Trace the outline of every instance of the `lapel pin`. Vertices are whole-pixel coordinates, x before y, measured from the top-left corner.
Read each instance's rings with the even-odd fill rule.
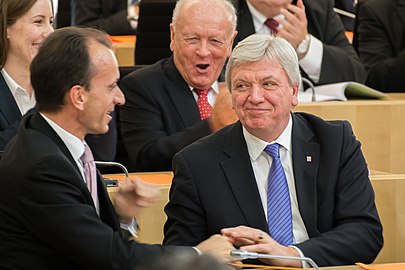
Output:
[[[306,161],[307,163],[311,163],[312,161],[312,157],[310,156],[306,156]]]

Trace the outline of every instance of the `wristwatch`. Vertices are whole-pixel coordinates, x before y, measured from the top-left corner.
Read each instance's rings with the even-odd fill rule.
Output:
[[[309,49],[310,43],[310,34],[307,34],[303,40],[301,41],[296,50],[297,55],[299,60],[301,60],[307,53]]]

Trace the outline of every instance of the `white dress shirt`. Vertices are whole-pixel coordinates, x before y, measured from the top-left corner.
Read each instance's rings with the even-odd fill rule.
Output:
[[[272,163],[272,158],[263,150],[267,145],[273,143],[278,143],[280,146],[280,158],[287,180],[289,190],[292,212],[293,234],[293,243],[295,244],[300,243],[308,239],[309,237],[299,210],[296,191],[292,160],[292,146],[291,142],[292,124],[292,119],[290,115],[289,123],[286,128],[280,136],[274,142],[266,142],[252,135],[243,126],[243,134],[247,144],[247,148],[256,180],[263,208],[263,211],[267,220],[267,192],[269,171]]]

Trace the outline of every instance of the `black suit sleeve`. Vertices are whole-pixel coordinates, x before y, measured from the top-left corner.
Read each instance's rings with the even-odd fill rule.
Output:
[[[193,180],[192,173],[189,168],[187,163],[181,153],[177,153],[173,159],[175,176],[170,190],[169,201],[165,208],[165,212],[168,217],[164,227],[164,235],[165,235],[163,243],[166,245],[195,245],[202,241],[210,236],[208,232],[207,218],[201,205],[197,189]]]
[[[363,156],[361,152],[360,143],[356,140],[349,123],[344,121],[342,130],[342,134],[337,134],[336,137],[343,137],[342,146],[342,150],[338,173],[334,188],[326,187],[323,196],[328,192],[333,191],[328,200],[326,197],[323,203],[318,202],[317,211],[318,219],[316,224],[318,233],[317,235],[310,235],[308,240],[296,245],[303,252],[305,256],[312,258],[319,266],[332,265],[336,265],[353,264],[358,261],[368,263],[372,262],[380,250],[383,244],[382,232],[382,228],[374,202],[374,192],[368,176],[369,172]],[[325,185],[322,182],[317,185]],[[333,219],[326,218],[328,216],[332,217]],[[323,182],[328,182],[326,178]],[[330,175],[331,179],[335,176]]]
[[[365,2],[359,7],[358,30],[358,49],[360,57],[368,71],[367,84],[374,88],[384,92],[404,92],[405,86],[405,81],[403,78],[403,70],[405,70],[405,39],[404,34],[405,28],[399,16],[398,12],[390,11],[389,8],[395,1],[373,1],[369,3]]]
[[[123,141],[129,157],[129,166],[131,171],[168,171],[172,170],[172,159],[175,153],[191,143],[211,133],[207,120],[197,122],[193,125],[187,126],[179,119],[178,113],[173,107],[169,96],[166,95],[162,89],[164,86],[158,83],[154,83],[141,78],[144,75],[136,76],[132,74],[125,77],[121,83],[122,89],[126,97],[126,103],[120,109],[120,119]],[[151,79],[159,82],[164,79],[158,76]],[[171,89],[175,91],[179,89]]]
[[[127,19],[127,0],[114,1],[88,0],[76,0],[76,6],[75,10],[76,22],[77,25],[82,25],[96,27],[101,29],[111,35],[132,35],[136,33],[131,27]]]

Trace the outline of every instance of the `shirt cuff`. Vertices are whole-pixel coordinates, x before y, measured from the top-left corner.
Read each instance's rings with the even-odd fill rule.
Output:
[[[301,67],[309,77],[312,80],[317,83],[319,81],[320,77],[321,69],[323,54],[323,46],[322,42],[312,35],[311,36],[309,49],[307,53],[299,62]]]
[[[123,229],[128,231],[133,237],[137,238],[137,233],[138,225],[134,217],[133,219],[132,217],[131,222],[127,223],[129,224],[125,223],[121,223],[120,226]]]
[[[202,250],[200,250],[196,247],[192,247],[195,251],[196,249],[196,251],[200,257],[203,253],[200,251]]]
[[[298,247],[294,246],[288,246],[294,248],[299,254],[301,258],[304,257],[305,257],[303,253]],[[303,269],[304,268],[311,268],[310,264],[309,263],[305,261],[301,261]]]

